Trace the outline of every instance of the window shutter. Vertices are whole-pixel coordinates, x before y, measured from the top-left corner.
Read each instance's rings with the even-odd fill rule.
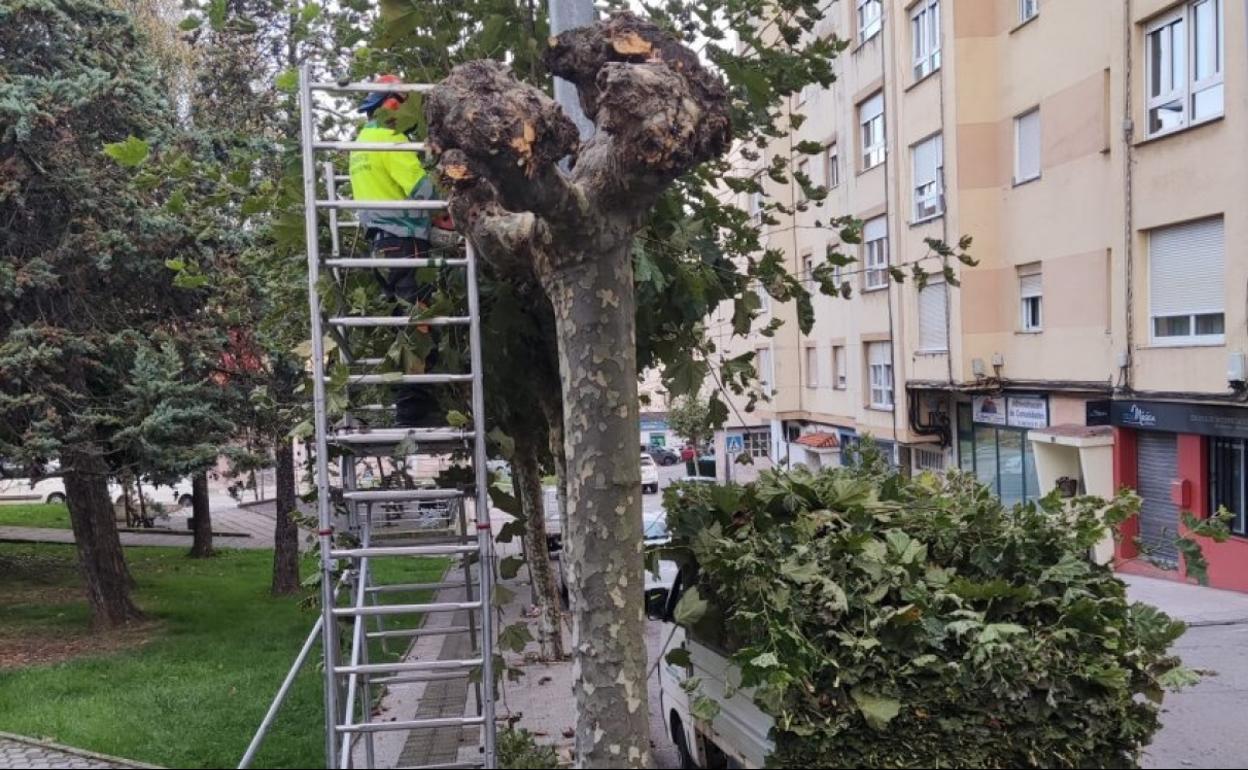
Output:
[[[919,339],[919,349],[926,351],[943,350],[947,349],[946,318],[946,305],[947,301],[944,283],[933,283],[918,291]]]
[[[1021,181],[1031,179],[1040,174],[1040,113],[1038,109],[1019,117],[1017,121],[1017,159],[1016,180]]]
[[[884,365],[890,363],[889,348],[888,343],[882,342],[875,342],[869,344],[869,360],[872,365]]]
[[[865,123],[871,119],[882,114],[883,110],[883,99],[882,92],[874,95],[860,104],[860,122]]]
[[[1180,315],[1196,313],[1223,312],[1225,308],[1224,237],[1224,222],[1220,216],[1152,230],[1150,234],[1150,303],[1152,316]]]
[[[887,234],[886,223],[886,217],[880,216],[867,221],[863,224],[863,243],[885,238]]]
[[[1032,273],[1026,273],[1020,274],[1020,297],[1025,298],[1042,296],[1042,274],[1037,270]]]
[[[918,186],[936,181],[936,170],[941,164],[940,154],[941,156],[940,137],[936,136],[914,146],[914,185]]]

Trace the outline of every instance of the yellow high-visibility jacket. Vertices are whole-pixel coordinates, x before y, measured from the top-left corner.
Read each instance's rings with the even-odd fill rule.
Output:
[[[432,199],[435,195],[432,183],[417,154],[413,152],[353,151],[350,155],[350,175],[353,198],[358,201],[381,200]],[[426,239],[430,237],[431,211],[367,210],[358,210],[361,228],[382,230],[394,236]],[[410,141],[401,133],[370,120],[357,134],[357,141],[397,143]]]

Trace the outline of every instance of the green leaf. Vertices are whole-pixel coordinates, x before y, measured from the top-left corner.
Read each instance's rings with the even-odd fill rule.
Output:
[[[199,28],[203,21],[201,17],[193,14],[187,16],[179,23],[178,28],[184,31],[190,31]]]
[[[517,575],[520,569],[525,563],[524,558],[519,556],[506,556],[499,563],[499,574],[504,579],[512,579]]]
[[[518,654],[523,652],[527,644],[535,641],[526,623],[518,622],[507,626],[500,631],[498,637],[498,647]]]
[[[515,442],[513,438],[507,434],[499,427],[495,427],[488,432],[487,436],[498,448],[503,457],[509,460],[513,457],[515,450]]]
[[[517,521],[510,521],[503,524],[495,538],[498,543],[509,543],[513,541],[515,537],[522,537],[524,533],[524,527],[522,523]]]
[[[750,660],[750,665],[760,668],[775,668],[781,665],[775,653],[771,652],[767,652],[759,655]]]
[[[451,426],[451,427],[462,428],[470,423],[470,418],[462,412],[455,410],[451,410],[446,414],[447,424]]]
[[[696,719],[708,722],[713,721],[720,712],[721,707],[718,702],[704,695],[699,695],[690,702],[690,714]]]
[[[150,150],[148,143],[131,135],[124,141],[104,145],[103,152],[119,164],[126,167],[136,167],[143,163],[148,157]]]
[[[666,662],[671,665],[687,668],[692,667],[691,652],[687,647],[676,647],[669,650],[665,656]]]
[[[901,703],[896,699],[868,692],[860,688],[854,688],[851,692],[851,696],[870,727],[878,731],[884,730],[887,726],[900,712]]]
[[[292,68],[283,71],[276,76],[275,81],[275,85],[278,90],[287,93],[293,93],[297,91],[299,87],[299,74],[296,69]]]
[[[674,621],[679,625],[687,628],[698,622],[706,613],[709,607],[708,602],[701,597],[698,587],[693,586],[682,593],[673,613]]]

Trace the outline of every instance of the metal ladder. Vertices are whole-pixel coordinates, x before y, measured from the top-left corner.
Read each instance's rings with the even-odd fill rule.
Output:
[[[490,527],[479,304],[475,256],[469,243],[461,258],[386,258],[342,256],[338,229],[356,224],[338,221],[343,210],[439,210],[448,204],[440,200],[356,201],[337,197],[341,177],[330,162],[320,167],[326,197],[317,198],[318,153],[344,151],[421,152],[424,142],[370,143],[317,139],[314,94],[376,91],[376,84],[314,82],[307,64],[300,71],[301,141],[311,327],[318,531],[320,548],[322,633],[324,659],[325,739],[327,767],[353,767],[355,744],[362,739],[366,766],[375,767],[374,735],[380,732],[478,728],[481,740],[480,756],[470,761],[411,765],[415,767],[495,767],[494,632],[491,614],[493,569],[492,534]],[[324,316],[319,290],[325,268],[337,283],[351,270],[403,269],[445,267],[466,270],[467,314],[414,318],[403,316]],[[387,412],[386,405],[348,406],[344,418],[331,427],[327,410],[326,331],[334,337],[340,362],[348,366],[347,394],[366,386],[471,384],[471,426],[415,428],[369,427],[368,413]],[[371,372],[383,359],[353,356],[350,344],[353,330],[400,329],[411,326],[468,327],[469,373],[384,374]],[[469,487],[382,489],[360,488],[357,471],[362,457],[439,456],[457,452],[466,453],[473,479]],[[392,685],[437,682],[471,678],[477,714],[373,722],[371,711],[376,688]],[[385,651],[391,639],[412,642],[428,635],[467,634],[471,653],[462,659],[369,662],[369,644],[376,639]],[[463,578],[433,583],[378,583],[375,562],[414,557],[459,557]],[[387,603],[387,594],[409,591],[462,591],[462,597],[413,603]],[[345,517],[336,513],[330,449],[342,453],[340,475]],[[318,211],[326,210],[331,238],[331,256],[321,259]],[[440,613],[466,613],[467,625],[424,624]],[[411,93],[431,90],[427,84],[385,84],[386,91]],[[387,618],[418,616],[413,627],[387,627]],[[335,597],[339,583],[346,589],[347,601],[340,606]],[[340,632],[340,621],[350,623],[350,634]]]

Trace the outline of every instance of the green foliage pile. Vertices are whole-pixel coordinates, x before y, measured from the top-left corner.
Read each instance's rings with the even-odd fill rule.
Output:
[[[1195,679],[1167,650],[1185,627],[1154,608],[1126,600],[1124,585],[1108,568],[1089,561],[1089,548],[1106,534],[1106,527],[1134,513],[1139,499],[1126,493],[1108,502],[1088,496],[1065,501],[1055,496],[1010,510],[967,475],[901,477],[870,457],[857,467],[767,474],[745,487],[684,486],[667,493],[673,555],[698,571],[695,586],[683,595],[675,613],[693,634],[728,650],[756,704],[775,720],[773,767],[1131,767],[1156,731],[1163,692]],[[712,717],[718,706],[699,696],[694,711]]]
[[[537,769],[555,768],[559,765],[557,754],[552,747],[538,744],[534,735],[524,728],[507,728],[499,731],[497,737],[497,751],[499,766],[515,770],[532,768]]]

